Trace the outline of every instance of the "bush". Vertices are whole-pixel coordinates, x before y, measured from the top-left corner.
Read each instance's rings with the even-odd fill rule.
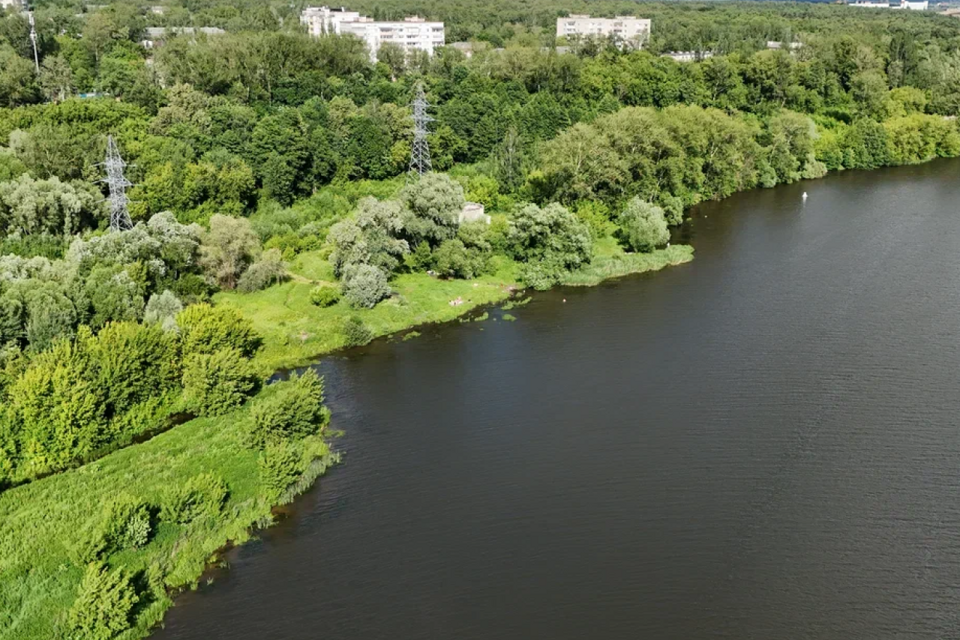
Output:
[[[340,301],[341,293],[339,287],[328,285],[320,285],[311,290],[310,295],[310,300],[312,304],[323,308],[329,307]]]
[[[328,413],[323,406],[324,392],[322,379],[312,370],[307,370],[299,377],[292,377],[289,381],[278,383],[272,393],[258,400],[251,410],[251,428],[249,440],[252,446],[263,449],[267,443],[277,440],[297,439],[318,433],[328,421]]]
[[[391,294],[391,290],[388,284],[386,273],[377,267],[367,264],[348,265],[344,270],[342,288],[343,296],[350,305],[357,308],[373,308],[377,303]]]
[[[435,250],[435,269],[439,275],[447,277],[466,279],[474,278],[482,273],[487,265],[483,255],[478,249],[467,248],[459,238],[451,239],[445,241]]]
[[[209,473],[202,473],[188,480],[183,486],[171,490],[165,499],[161,508],[160,516],[162,520],[179,524],[186,524],[202,517],[215,517],[220,513],[228,495],[227,487],[221,478]]]
[[[79,543],[74,550],[75,559],[79,562],[90,562],[116,551],[139,548],[145,545],[149,540],[152,529],[150,513],[147,505],[144,501],[126,494],[121,494],[106,503],[99,516],[92,519],[81,533]]]
[[[370,342],[373,338],[373,333],[363,322],[359,317],[354,316],[347,319],[344,324],[342,333],[345,337],[346,346],[361,346]]]
[[[655,205],[643,201],[638,198],[633,198],[620,215],[618,221],[620,227],[618,235],[622,243],[632,251],[641,252],[651,252],[658,246],[665,244],[669,239],[669,234],[663,209]]]
[[[210,416],[221,415],[240,406],[246,398],[258,389],[260,380],[255,367],[240,351],[234,348],[224,348],[212,354],[196,353],[185,359],[183,376],[184,398],[190,409],[202,416]]]
[[[78,594],[68,614],[68,622],[72,631],[71,638],[78,640],[110,640],[130,628],[131,611],[139,600],[129,579],[121,568],[111,571],[103,562],[95,562],[88,565],[78,588]]]
[[[259,260],[246,269],[238,281],[237,287],[239,291],[247,293],[264,289],[273,284],[281,282],[287,275],[287,265],[283,262],[279,249],[271,249],[264,252]]]
[[[261,486],[265,497],[273,503],[302,475],[305,469],[304,450],[301,441],[284,441],[268,442],[263,450],[259,454],[257,462]]]
[[[222,306],[214,307],[208,304],[196,304],[188,307],[176,316],[176,321],[181,333],[181,343],[184,357],[194,354],[211,354],[225,348],[235,348],[245,357],[251,357],[259,348],[263,339],[255,332],[251,321],[245,318],[234,308]]]

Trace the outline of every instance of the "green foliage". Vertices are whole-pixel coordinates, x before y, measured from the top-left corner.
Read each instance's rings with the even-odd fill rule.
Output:
[[[208,304],[196,304],[188,307],[177,315],[176,320],[181,336],[182,351],[185,357],[194,354],[211,354],[224,349],[236,349],[244,357],[250,357],[260,348],[261,339],[254,330],[250,321],[241,315],[237,310],[227,306],[212,306]]]
[[[400,195],[401,199],[408,209],[403,222],[404,233],[411,245],[415,246],[422,242],[426,242],[431,246],[438,246],[442,241],[454,238],[459,227],[459,216],[465,202],[462,186],[445,174],[437,173],[429,173],[404,188]]]
[[[68,621],[71,631],[71,636],[80,640],[110,640],[130,628],[132,610],[139,600],[129,578],[122,569],[110,570],[103,562],[93,562],[88,565],[78,589],[76,599],[68,612]]]
[[[153,294],[147,302],[144,313],[144,322],[159,324],[164,331],[174,331],[178,330],[176,319],[177,315],[183,310],[183,305],[173,292],[165,290],[161,293],[157,294]]]
[[[521,273],[521,279],[527,284],[537,289],[545,289],[560,281],[567,271],[578,268],[589,262],[592,254],[592,241],[587,226],[566,208],[559,204],[554,203],[541,208],[534,204],[525,205],[515,213],[511,222],[508,240],[515,258],[527,262]]]
[[[330,229],[329,240],[334,248],[331,258],[335,275],[342,278],[351,265],[369,265],[389,273],[396,269],[402,256],[408,251],[408,243],[399,237],[405,222],[400,204],[394,201],[379,201],[372,197],[360,199],[356,216],[337,223]]]
[[[251,421],[249,440],[251,446],[258,449],[264,449],[271,442],[293,439],[319,434],[329,420],[328,413],[323,405],[324,393],[322,381],[313,370],[308,370],[298,377],[294,375],[289,381],[277,384],[270,394],[266,394],[255,402],[250,411]]]
[[[74,559],[79,563],[87,563],[96,561],[118,551],[143,547],[149,540],[152,529],[151,516],[147,505],[141,500],[122,492],[105,503],[97,516],[90,520],[81,532],[78,545],[73,550]]]
[[[210,229],[202,235],[200,250],[200,263],[207,275],[216,281],[219,286],[226,289],[233,289],[244,271],[258,257],[261,247],[260,242],[248,219],[216,214],[210,220]]]
[[[214,416],[226,413],[240,406],[246,398],[258,389],[261,380],[255,367],[238,348],[227,347],[211,353],[196,352],[184,358],[183,387],[184,400],[191,410],[202,416]]]
[[[387,275],[378,267],[368,264],[350,264],[344,269],[342,284],[343,298],[354,308],[372,308],[379,302],[391,294],[391,290],[387,281]]]
[[[342,333],[344,337],[346,346],[350,347],[355,346],[361,346],[370,342],[373,338],[373,333],[364,323],[362,319],[356,316],[350,316],[344,323],[342,329]]]
[[[669,240],[669,234],[663,209],[659,207],[643,201],[638,198],[631,199],[618,218],[620,240],[632,251],[648,253]]]
[[[280,282],[287,276],[287,264],[282,260],[280,251],[275,248],[263,252],[259,259],[246,269],[237,283],[237,289],[242,292],[250,292],[260,290]]]
[[[188,524],[200,518],[213,518],[219,515],[228,496],[228,489],[222,478],[210,473],[202,473],[189,479],[182,485],[170,489],[163,500],[160,511],[160,520],[180,524]]]
[[[323,308],[331,306],[340,301],[341,293],[339,287],[331,285],[320,285],[311,290],[310,295],[310,302],[314,305]]]
[[[259,475],[259,481],[267,498],[273,502],[277,501],[303,473],[305,469],[304,460],[304,446],[300,440],[270,440],[259,454],[257,460],[257,464]]]

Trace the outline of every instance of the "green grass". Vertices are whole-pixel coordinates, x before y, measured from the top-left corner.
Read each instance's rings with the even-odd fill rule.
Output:
[[[157,505],[167,488],[180,486],[200,472],[212,472],[225,480],[230,493],[221,517],[187,525],[161,524],[146,547],[114,553],[107,561],[137,574],[156,562],[162,566],[166,587],[174,589],[193,586],[216,551],[229,542],[238,544],[248,539],[251,526],[271,522],[271,501],[264,496],[258,480],[257,453],[241,445],[241,430],[246,408],[219,418],[192,420],[146,442],[123,449],[88,465],[0,493],[0,640],[69,638],[64,619],[74,600],[84,567],[74,561],[72,551],[86,522],[100,514],[102,503],[124,492]],[[172,603],[167,597],[138,605],[134,628],[120,637],[137,639],[146,635]],[[324,466],[316,464],[303,484],[311,483]]]
[[[569,274],[562,284],[570,286],[593,286],[605,280],[648,271],[653,271],[691,261],[693,257],[693,248],[688,245],[673,245],[669,247],[645,254],[635,254],[625,253],[617,247],[618,251],[613,251],[605,247],[586,268]]]
[[[254,323],[254,328],[265,337],[264,348],[256,358],[266,372],[303,364],[320,355],[344,347],[347,342],[341,331],[344,322],[351,316],[358,316],[377,338],[422,324],[451,321],[478,307],[497,303],[508,298],[519,285],[514,274],[516,265],[508,261],[500,261],[495,274],[468,281],[437,279],[424,274],[403,274],[390,283],[397,295],[370,309],[353,309],[344,300],[326,309],[310,304],[309,293],[315,283],[292,280],[256,293],[222,293],[215,296],[216,303],[234,306]],[[315,274],[324,272],[315,255],[305,254],[300,258]],[[459,299],[463,301],[461,305],[451,306],[450,302]]]

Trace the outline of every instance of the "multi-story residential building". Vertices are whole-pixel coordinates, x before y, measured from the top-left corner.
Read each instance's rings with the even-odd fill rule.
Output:
[[[578,14],[573,14],[567,17],[557,18],[557,37],[605,37],[616,36],[626,45],[639,48],[648,40],[651,27],[651,20],[639,18],[632,16],[621,16],[613,18],[594,18],[588,15]]]
[[[408,17],[401,21],[375,21],[356,12],[326,7],[312,7],[304,10],[301,16],[301,23],[306,25],[310,34],[316,36],[327,34],[351,34],[364,41],[370,53],[371,60],[376,61],[378,51],[383,44],[391,43],[397,45],[408,53],[419,50],[432,55],[437,48],[444,46],[445,42],[444,22],[429,22],[419,17]]]
[[[361,19],[360,13],[347,11],[343,8],[337,9],[324,6],[322,7],[307,7],[301,14],[300,20],[301,24],[306,25],[309,33],[315,37],[330,34],[340,34],[340,22],[355,22]]]

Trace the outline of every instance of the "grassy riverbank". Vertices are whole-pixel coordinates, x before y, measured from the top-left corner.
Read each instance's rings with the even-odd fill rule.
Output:
[[[145,545],[113,551],[105,559],[112,569],[121,569],[135,590],[138,599],[127,619],[131,627],[116,637],[137,638],[145,636],[173,603],[168,593],[194,585],[219,548],[248,540],[251,528],[271,523],[271,507],[285,502],[310,485],[332,459],[321,435],[309,436],[302,442],[301,474],[279,493],[257,460],[264,455],[244,445],[244,429],[250,418],[249,406],[220,417],[192,420],[141,444],[128,447],[82,467],[0,493],[0,637],[4,640],[101,637],[70,631],[70,613],[88,564],[78,559],[86,534],[86,525],[104,509],[104,505],[124,495],[135,496],[149,505],[153,532]],[[218,515],[179,524],[161,519],[156,506],[169,502],[171,491],[186,486],[201,473],[220,477],[229,492]],[[260,398],[276,391],[268,388]]]
[[[264,372],[302,365],[319,356],[348,345],[342,329],[348,318],[359,317],[374,337],[380,337],[425,324],[451,321],[477,308],[496,304],[505,300],[522,287],[517,277],[518,264],[500,257],[495,273],[471,280],[438,279],[422,273],[400,275],[391,284],[397,294],[372,309],[354,309],[342,301],[326,309],[310,304],[310,291],[318,283],[332,280],[332,270],[316,251],[299,256],[291,266],[292,280],[262,291],[248,294],[228,292],[218,294],[215,302],[237,308],[264,338],[264,347],[256,359]],[[595,285],[606,279],[656,270],[690,261],[693,257],[692,246],[677,245],[645,254],[627,254],[612,239],[598,243],[597,254],[591,264],[582,270],[570,274],[563,284],[579,286]],[[456,300],[463,302],[457,305],[449,304]]]

